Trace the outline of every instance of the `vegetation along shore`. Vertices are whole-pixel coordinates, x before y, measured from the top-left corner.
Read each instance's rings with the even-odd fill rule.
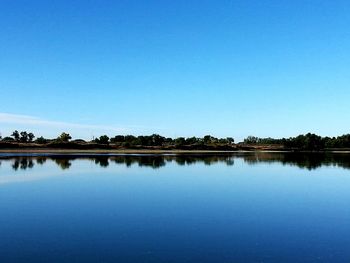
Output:
[[[51,139],[45,138],[41,136],[37,137],[31,132],[15,130],[10,136],[0,137],[0,151],[7,152],[26,151],[37,152],[50,150],[53,151],[67,151],[74,150],[98,152],[100,151],[111,152],[160,152],[172,151],[174,152],[199,151],[197,152],[210,151],[264,150],[285,151],[337,151],[346,151],[350,150],[350,134],[334,137],[323,137],[310,133],[294,137],[277,139],[271,138],[262,138],[249,136],[242,142],[235,143],[233,137],[219,138],[209,135],[202,137],[190,137],[186,138],[182,137],[174,138],[165,137],[157,134],[136,136],[132,135],[117,135],[111,138],[106,135],[102,135],[95,139],[88,141],[81,139],[74,139],[66,132],[61,133],[57,138]]]

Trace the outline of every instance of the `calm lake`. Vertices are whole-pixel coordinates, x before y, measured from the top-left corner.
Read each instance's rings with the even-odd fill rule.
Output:
[[[214,155],[22,155],[0,154],[0,262],[43,262],[47,263],[58,262],[160,262],[164,263],[181,262],[350,262],[350,154],[241,153]]]

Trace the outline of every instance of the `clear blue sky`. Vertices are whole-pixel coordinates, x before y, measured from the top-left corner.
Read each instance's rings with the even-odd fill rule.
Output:
[[[26,129],[41,135],[54,137],[62,131],[68,131],[75,137],[88,138],[101,133],[114,134],[145,134],[158,133],[168,136],[199,136],[210,134],[220,137],[231,136],[239,140],[248,135],[282,137],[311,131],[323,135],[339,135],[350,132],[350,28],[350,1],[259,1],[238,0],[234,1],[122,1],[24,1],[2,0],[0,6],[0,129],[3,136],[14,129]]]

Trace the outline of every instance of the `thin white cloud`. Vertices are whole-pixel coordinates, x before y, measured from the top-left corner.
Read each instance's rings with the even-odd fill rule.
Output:
[[[161,133],[169,129],[159,127],[138,125],[124,125],[120,127],[111,125],[100,125],[76,123],[59,121],[43,119],[39,117],[19,114],[6,113],[0,112],[0,133],[3,137],[8,136],[15,130],[25,130],[33,132],[37,136],[51,137],[55,137],[63,131],[70,133],[75,138],[92,139],[103,134],[107,134],[109,136],[113,136],[117,134],[135,134],[133,135],[149,133],[149,134],[156,133]]]
[[[45,127],[48,128],[73,129],[86,129],[98,131],[102,131],[120,132],[122,133],[127,131],[127,129],[113,126],[103,125],[98,125],[82,124],[66,122],[48,120],[33,116],[13,114],[7,113],[0,113],[0,123],[5,124],[25,125]]]

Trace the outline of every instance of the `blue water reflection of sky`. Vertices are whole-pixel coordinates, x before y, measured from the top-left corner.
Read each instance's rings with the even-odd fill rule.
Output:
[[[15,172],[2,163],[0,176],[17,176],[30,177],[45,173],[52,175],[19,183],[0,184],[0,250],[3,262],[196,262],[344,262],[350,258],[350,209],[348,205],[350,179],[346,170],[334,167],[324,167],[311,171],[278,164],[266,164],[248,165],[241,160],[235,160],[234,166],[227,166],[220,163],[209,166],[199,163],[183,166],[171,163],[159,169],[111,164],[104,169],[87,160],[74,160],[69,170],[62,170],[49,162],[25,171]]]

